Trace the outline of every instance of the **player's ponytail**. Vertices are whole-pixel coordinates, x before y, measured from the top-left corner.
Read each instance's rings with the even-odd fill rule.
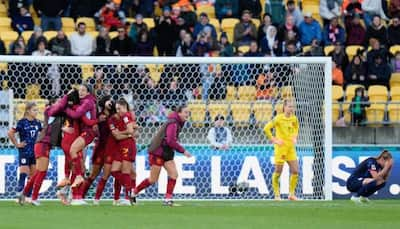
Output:
[[[392,157],[391,153],[387,150],[383,150],[378,156],[376,159],[378,160],[382,158],[385,160],[391,159]]]
[[[24,117],[26,118],[30,110],[37,106],[35,102],[28,102],[25,104]]]
[[[122,105],[120,106],[125,106],[128,111],[130,111],[130,107],[128,103],[124,98],[120,98],[117,102],[117,104]]]

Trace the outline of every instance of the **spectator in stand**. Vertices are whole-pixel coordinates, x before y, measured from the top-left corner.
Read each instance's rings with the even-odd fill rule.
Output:
[[[400,73],[400,51],[397,51],[392,59],[391,64],[392,62],[392,68],[394,73]]]
[[[62,26],[61,17],[68,4],[68,0],[60,0],[56,1],[52,0],[34,0],[33,5],[36,11],[41,18],[41,28],[45,31],[50,30],[54,30],[58,31],[62,29]]]
[[[292,16],[294,21],[294,23],[296,26],[297,27],[300,25],[303,20],[303,16],[301,11],[297,6],[296,8],[295,1],[293,0],[288,0],[287,3],[286,20],[288,16]]]
[[[211,35],[215,40],[217,37],[217,35],[215,27],[211,24],[209,23],[209,19],[207,14],[206,13],[202,13],[198,16],[200,17],[198,22],[196,24],[194,28],[193,35],[195,37],[197,37],[200,32],[204,31],[205,26],[206,27],[210,27],[211,29]]]
[[[134,0],[132,5],[132,9],[135,13],[136,11],[136,15],[139,14],[143,15],[145,17],[151,17],[153,16],[154,8],[154,3],[157,1],[155,0]]]
[[[218,48],[218,42],[216,38],[212,37],[212,31],[210,27],[205,27],[203,32],[204,32],[207,38],[207,41],[209,45],[211,51],[213,50],[217,50]]]
[[[189,33],[186,30],[182,29],[180,30],[179,31],[179,39],[175,42],[174,47],[174,51],[176,55],[177,50],[179,45],[182,44],[186,34]]]
[[[213,82],[211,84],[209,91],[209,99],[214,100],[224,100],[226,99],[227,89],[227,80],[222,73],[220,65],[216,65],[215,68],[215,72],[211,74],[214,76]]]
[[[71,55],[71,45],[68,39],[65,35],[63,31],[59,30],[61,31],[58,31],[56,37],[52,38],[49,42],[49,50],[53,53],[59,56],[67,56]]]
[[[304,21],[300,24],[299,29],[300,35],[300,39],[302,46],[310,45],[313,40],[315,39],[319,42],[323,41],[322,40],[322,36],[321,27],[317,21],[312,18],[312,14],[309,12],[305,12],[304,15]]]
[[[224,31],[221,35],[219,45],[219,56],[224,57],[232,57],[234,54],[233,47],[229,42],[229,41],[225,32]]]
[[[361,25],[360,20],[360,16],[359,14],[355,14],[350,22],[346,24],[346,30],[347,36],[346,45],[364,45],[365,40],[365,36],[366,32],[364,27]]]
[[[320,45],[319,41],[317,39],[313,39],[311,43],[311,47],[310,50],[305,52],[304,55],[305,56],[326,56],[324,55],[324,51],[323,49]]]
[[[288,41],[285,45],[285,50],[283,52],[283,56],[289,57],[292,56],[297,56],[299,53],[295,42],[293,41]]]
[[[359,52],[353,59],[346,69],[344,76],[345,76],[345,81],[346,85],[360,84],[366,87],[368,86],[367,81],[367,70],[366,63],[363,62]]]
[[[352,102],[350,106],[351,120],[351,124],[354,126],[361,126],[365,124],[363,123],[366,119],[366,113],[365,108],[370,106],[370,104],[369,99],[367,95],[365,95],[365,89],[362,87],[358,87],[355,91],[355,95],[352,99]]]
[[[112,1],[107,3],[106,2],[105,6],[100,9],[95,15],[95,19],[104,27],[108,28],[109,31],[114,31],[116,30],[124,24],[125,20],[125,16],[124,12],[120,9],[120,5],[116,4]]]
[[[250,11],[253,18],[260,19],[262,10],[262,8],[260,0],[239,0],[239,14],[242,15],[243,11],[246,10]]]
[[[392,24],[390,24],[387,31],[388,35],[388,46],[399,45],[400,45],[400,15],[395,15],[392,20]]]
[[[334,44],[334,50],[331,51],[328,55],[328,56],[332,57],[332,59],[336,64],[338,68],[339,68],[343,71],[345,71],[346,68],[349,63],[349,59],[342,44],[338,41],[337,40]]]
[[[340,42],[342,45],[345,41],[345,31],[339,23],[338,19],[339,18],[336,17],[332,18],[330,24],[325,26],[323,34],[324,41],[324,45],[326,46],[328,45],[332,45],[337,42]]]
[[[369,66],[374,64],[374,57],[378,55],[382,57],[382,61],[385,63],[389,63],[389,53],[387,49],[383,46],[381,46],[380,42],[376,39],[371,39],[370,46],[371,44],[371,49],[367,54],[367,61]]]
[[[68,0],[70,3],[70,9],[66,8],[68,9],[65,11],[69,11],[69,15],[63,15],[66,17],[71,17],[75,18],[84,17],[93,17],[99,9],[100,9],[106,4],[107,0],[99,0],[95,1],[91,0]]]
[[[176,32],[177,31],[185,30],[187,33],[191,33],[192,29],[187,25],[185,19],[181,16],[177,18],[176,28]]]
[[[47,56],[51,55],[51,52],[50,51],[46,49],[46,41],[44,40],[39,40],[37,44],[37,48],[33,53],[32,51],[32,56]]]
[[[118,31],[118,36],[112,39],[111,41],[110,50],[113,55],[120,56],[128,56],[133,54],[134,52],[134,48],[133,43],[130,37],[127,36],[126,31],[124,27],[119,27],[117,31]]]
[[[171,13],[171,18],[175,23],[176,25],[177,23],[178,16],[179,18],[181,14],[181,10],[180,6],[177,5],[173,5]]]
[[[34,23],[31,15],[28,10],[24,7],[21,7],[20,10],[20,15],[12,17],[12,28],[19,33],[21,33],[27,30],[33,30],[34,26]]]
[[[338,66],[334,60],[332,62],[332,84],[335,85],[343,86],[344,82],[343,72],[342,71]]]
[[[183,90],[179,87],[178,78],[176,77],[174,77],[171,82],[170,82],[168,91],[166,95],[165,94],[164,102],[167,107],[172,107],[172,106],[184,103],[186,100],[185,94],[184,94]]]
[[[388,37],[387,36],[387,32],[386,28],[383,24],[380,16],[379,15],[375,15],[372,19],[372,23],[368,28],[366,34],[366,38],[364,43],[366,47],[367,46],[370,44],[370,39],[374,38],[378,40],[382,45],[386,46]]]
[[[34,31],[31,36],[29,40],[28,39],[27,47],[26,51],[29,56],[34,50],[35,50],[37,46],[37,42],[39,39],[43,39],[45,40],[47,39],[43,36],[43,32],[41,28],[42,27],[36,26],[34,27]]]
[[[238,47],[239,46],[245,45],[249,45],[252,40],[257,40],[257,31],[256,27],[252,21],[251,19],[251,15],[250,11],[246,10],[244,10],[242,14],[242,18],[241,21],[234,26],[234,46]]]
[[[208,132],[207,138],[209,142],[211,147],[217,150],[228,150],[233,141],[232,138],[231,130],[229,128],[225,127],[224,126],[224,120],[225,120],[224,116],[223,116],[219,114],[215,117],[215,126],[211,128]]]
[[[16,44],[14,47],[13,53],[10,54],[15,55],[25,55],[27,54],[26,51],[25,47],[19,44]]]
[[[8,16],[12,18],[13,18],[20,15],[20,8],[23,7],[27,9],[29,9],[30,5],[32,2],[32,0],[8,0]]]
[[[268,13],[264,14],[260,25],[258,28],[257,36],[259,45],[261,41],[265,36],[267,31],[267,30],[270,25],[272,25],[271,17]]]
[[[203,32],[198,35],[198,38],[196,42],[194,42],[191,48],[191,51],[195,57],[196,56],[202,57],[207,55],[207,56],[209,55],[210,47],[209,43],[207,41],[207,35]]]
[[[23,48],[25,50],[27,49],[25,41],[23,37],[23,36],[20,35],[15,41],[11,43],[9,49],[11,51],[9,51],[11,55],[17,55],[16,51],[15,50],[18,45],[19,48]],[[2,43],[2,44],[4,48],[4,43]]]
[[[256,96],[257,100],[273,100],[273,94],[274,90],[273,85],[274,87],[274,81],[272,72],[269,71],[269,67],[265,66],[263,70],[263,73],[259,74],[259,75],[256,81],[256,85],[257,89]]]
[[[138,34],[142,32],[143,31],[148,31],[148,27],[146,23],[143,22],[143,17],[141,14],[137,14],[135,18],[135,22],[131,24],[129,32],[129,37],[132,39],[133,43],[136,43],[138,39]]]
[[[260,45],[261,53],[266,54],[270,56],[281,56],[282,54],[282,49],[280,49],[279,42],[277,34],[277,30],[275,26],[269,26],[267,30],[267,34],[266,35],[261,41]]]
[[[271,15],[271,19],[274,24],[279,25],[284,23],[286,11],[285,6],[284,0],[268,0],[270,1],[265,1],[265,12],[270,14]]]
[[[106,56],[110,55],[110,51],[111,39],[107,28],[102,27],[99,29],[99,33],[97,37],[96,38],[95,45],[96,43],[95,54],[97,56]]]
[[[168,7],[164,7],[162,16],[160,16],[156,22],[155,30],[157,35],[156,38],[156,44],[158,51],[159,56],[172,56],[173,54],[173,47],[174,43],[177,39],[176,32],[176,26],[174,22],[172,20],[170,16],[170,8]]]
[[[390,0],[389,9],[389,16],[393,17],[398,16],[400,15],[400,0]]]
[[[189,1],[181,6],[181,16],[184,20],[186,25],[190,28],[191,32],[193,29],[193,28],[197,22],[197,16],[192,5],[191,5]]]
[[[368,65],[368,78],[367,83],[368,81],[368,86],[375,85],[382,85],[388,87],[389,85],[390,78],[391,74],[391,70],[389,65],[383,61],[383,57],[379,55],[375,55],[377,56],[374,56],[374,62],[372,65]]]
[[[363,11],[362,10],[362,6],[361,4],[362,0],[344,0],[343,3],[342,7],[344,16],[345,16],[345,25],[348,25],[346,24],[351,23],[352,18],[357,14],[361,16],[362,16]]]
[[[149,39],[149,33],[145,30],[139,34],[139,39],[136,45],[136,49],[135,54],[137,56],[153,56],[153,52],[154,46],[153,42]]]
[[[78,31],[74,33],[70,36],[71,50],[71,54],[77,56],[88,56],[92,54],[94,50],[94,42],[92,36],[86,33],[86,24],[83,22],[79,22],[77,26]]]
[[[190,34],[185,32],[182,39],[177,46],[176,55],[177,56],[181,57],[182,56],[193,56],[193,54],[191,48],[193,44],[192,41],[192,37]]]
[[[253,40],[255,41],[251,41],[249,51],[243,56],[248,57],[260,57],[264,56],[264,54],[260,52],[259,51],[257,41]]]
[[[218,19],[221,20],[224,18],[238,18],[239,16],[239,0],[216,0],[214,5],[215,7],[215,14]]]
[[[294,19],[292,15],[287,15],[286,17],[285,24],[280,25],[278,31],[279,49],[283,50],[287,42],[292,41],[296,43],[296,44],[299,43],[299,31],[297,27],[294,23]]]
[[[363,16],[365,23],[365,24],[367,27],[371,26],[374,15],[378,15],[381,18],[385,20],[389,20],[388,19],[383,9],[382,1],[380,0],[363,0],[362,4]]]
[[[329,24],[332,19],[340,16],[341,15],[340,8],[341,4],[341,0],[320,0],[319,13],[321,16],[323,20],[323,25],[324,27]]]

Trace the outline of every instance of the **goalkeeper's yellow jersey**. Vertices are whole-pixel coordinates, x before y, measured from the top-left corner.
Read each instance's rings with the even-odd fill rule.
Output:
[[[272,139],[273,135],[271,130],[274,128],[275,130],[275,137],[284,141],[284,145],[287,146],[293,146],[293,137],[297,137],[299,129],[299,123],[297,117],[294,115],[289,116],[291,117],[286,117],[285,114],[281,113],[283,114],[278,114],[274,119],[265,125],[264,130],[265,133],[268,139]]]

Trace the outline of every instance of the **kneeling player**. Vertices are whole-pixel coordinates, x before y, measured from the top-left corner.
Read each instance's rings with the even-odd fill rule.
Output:
[[[352,201],[357,202],[367,202],[369,201],[368,197],[380,189],[384,187],[387,180],[390,174],[392,168],[393,162],[392,156],[390,152],[385,150],[377,157],[371,157],[365,160],[358,165],[348,179],[346,186],[349,191],[355,193],[351,198]]]
[[[182,153],[187,157],[191,157],[191,154],[182,147],[178,142],[178,138],[180,131],[189,115],[189,109],[185,106],[180,106],[168,117],[168,121],[164,124],[153,138],[148,150],[149,154],[149,162],[151,167],[150,172],[150,176],[139,184],[134,191],[134,195],[136,195],[142,190],[155,183],[158,179],[162,166],[166,169],[168,176],[167,191],[165,196],[164,205],[167,206],[174,206],[172,199],[174,189],[178,175],[174,159],[174,150]]]

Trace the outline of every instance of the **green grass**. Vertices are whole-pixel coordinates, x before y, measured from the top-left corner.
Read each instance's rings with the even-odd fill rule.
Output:
[[[312,228],[331,229],[329,228],[350,229],[368,228],[379,229],[389,228],[394,229],[400,227],[400,200],[375,200],[368,204],[357,205],[347,200],[337,200],[324,202],[314,201],[282,202],[266,201],[247,201],[181,202],[183,207],[162,207],[159,202],[141,202],[139,206],[129,207],[113,207],[110,202],[102,202],[102,206],[87,206],[81,207],[71,206],[65,207],[56,202],[42,202],[42,206],[38,207],[28,206],[20,206],[10,201],[0,203],[0,229],[28,228],[53,229],[78,229],[82,228],[105,229],[123,229],[127,228],[144,229],[160,228],[164,229],[175,228],[195,229],[199,228],[212,229],[227,229],[238,228],[242,229],[263,228],[289,228],[293,229]]]

